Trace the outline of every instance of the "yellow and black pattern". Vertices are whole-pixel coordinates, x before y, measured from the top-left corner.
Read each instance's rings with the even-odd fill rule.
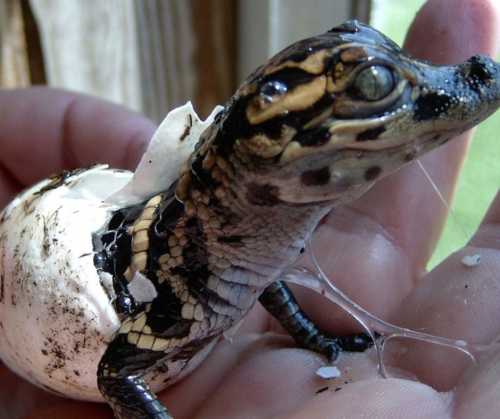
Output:
[[[149,228],[155,218],[155,214],[158,210],[159,205],[162,200],[162,195],[157,195],[147,201],[147,202],[142,212],[132,225],[130,234],[132,243],[132,252],[131,263],[123,275],[130,281],[132,280],[135,272],[143,272],[146,268],[149,246]]]
[[[187,362],[209,343],[239,322],[259,299],[266,309],[282,323],[299,345],[334,358],[340,350],[363,350],[371,344],[364,336],[332,337],[319,330],[302,310],[280,277],[299,255],[304,244],[324,215],[336,206],[352,201],[372,186],[377,180],[474,125],[500,105],[500,67],[487,57],[477,56],[457,66],[437,67],[409,57],[396,44],[374,29],[353,20],[321,35],[297,42],[276,55],[250,75],[204,133],[174,185],[143,203],[117,211],[104,230],[94,235],[96,267],[112,275],[116,294],[115,305],[123,324],[102,358],[98,373],[99,388],[119,418],[172,418],[143,382],[144,374],[160,362],[168,367],[173,359]],[[152,301],[140,304],[130,294],[127,287],[137,274],[144,276],[153,284],[157,295]]]

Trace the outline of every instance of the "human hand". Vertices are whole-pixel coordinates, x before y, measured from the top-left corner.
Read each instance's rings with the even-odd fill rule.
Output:
[[[422,346],[412,342],[403,363],[421,382],[399,379],[380,379],[371,354],[343,354],[337,364],[343,375],[339,382],[324,382],[315,376],[315,370],[325,362],[322,358],[310,352],[294,348],[289,337],[266,333],[275,326],[261,307],[256,307],[233,342],[221,342],[210,357],[189,377],[160,395],[176,418],[218,418],[277,417],[296,418],[458,418],[495,417],[499,407],[496,395],[500,389],[500,372],[493,368],[498,353],[492,355],[492,360],[473,368],[464,358],[430,345]],[[434,334],[486,344],[498,335],[500,324],[494,320],[500,304],[500,296],[493,274],[499,266],[498,241],[493,239],[500,220],[500,198],[495,201],[480,230],[465,253],[482,253],[482,263],[474,269],[465,269],[460,261],[464,253],[453,255],[428,276],[424,272],[426,263],[441,230],[445,217],[445,210],[419,170],[413,165],[382,181],[359,201],[347,208],[336,210],[320,227],[316,240],[321,265],[337,285],[370,311],[395,323]],[[61,169],[87,165],[97,161],[110,163],[115,166],[132,168],[154,128],[150,122],[117,107],[94,100],[45,89],[0,92],[0,141],[2,145],[0,189],[0,203],[5,205],[20,188]],[[491,0],[433,0],[428,3],[412,28],[407,45],[413,54],[439,62],[457,62],[479,52],[494,54],[498,25]],[[44,393],[3,370],[0,374],[0,402],[6,418],[111,418],[110,410],[104,406],[67,401]],[[450,196],[466,147],[466,139],[454,141],[421,160],[445,196]],[[350,332],[352,325],[345,316],[318,296],[304,291],[298,298],[304,308],[326,329],[337,332]],[[446,391],[456,388],[452,393],[440,394],[431,387]],[[328,391],[315,393],[328,385]]]

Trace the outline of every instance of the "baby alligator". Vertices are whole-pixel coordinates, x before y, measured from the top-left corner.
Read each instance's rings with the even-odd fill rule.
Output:
[[[172,417],[150,390],[144,379],[145,374],[157,365],[164,365],[173,380],[187,371],[193,358],[200,359],[220,336],[244,317],[258,300],[284,327],[299,345],[325,355],[333,361],[341,350],[363,350],[370,344],[364,336],[335,337],[319,330],[301,309],[280,276],[297,258],[318,223],[333,207],[345,204],[357,198],[381,178],[475,125],[498,108],[500,100],[500,66],[485,56],[474,56],[462,64],[454,66],[434,66],[410,57],[388,38],[372,28],[354,21],[348,21],[324,34],[297,42],[282,51],[250,75],[204,133],[174,184],[142,204],[116,211],[102,235],[97,236],[99,252],[95,259],[97,268],[113,274],[117,308],[123,323],[101,359],[98,370],[98,387],[119,419],[147,418],[166,419]],[[147,304],[136,303],[126,286],[138,271],[155,286],[157,297]]]

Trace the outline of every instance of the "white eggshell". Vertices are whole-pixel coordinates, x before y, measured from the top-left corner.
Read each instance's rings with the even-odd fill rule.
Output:
[[[110,302],[114,296],[111,275],[98,273],[93,262],[92,234],[102,228],[109,219],[111,212],[123,206],[140,200],[168,187],[176,179],[179,168],[191,152],[202,131],[212,122],[215,112],[205,121],[200,121],[189,103],[170,113],[155,135],[135,174],[100,166],[75,172],[63,179],[44,180],[21,194],[5,208],[0,217],[0,358],[10,368],[36,385],[62,395],[85,400],[103,400],[97,388],[96,375],[99,360],[121,324]],[[154,392],[166,386],[172,376],[177,379],[189,372],[206,356],[212,345],[203,350],[187,364],[176,362],[167,363],[168,370],[162,366],[147,375]],[[186,136],[186,124],[191,126]]]
[[[105,342],[109,341],[119,326],[119,321],[110,301],[109,290],[113,289],[110,283],[101,285],[100,279],[93,263],[92,233],[103,226],[114,206],[102,204],[102,189],[106,184],[106,191],[121,188],[131,177],[131,172],[117,172],[101,166],[69,177],[63,185],[43,192],[42,188],[51,183],[45,180],[24,192],[4,210],[0,227],[0,352],[3,362],[23,377],[44,388],[73,397],[95,400],[99,399],[96,384],[97,363],[105,348]]]
[[[201,120],[194,111],[190,101],[184,105],[169,112],[154,134],[134,173],[133,179],[121,190],[109,197],[106,201],[118,204],[134,204],[142,201],[150,196],[165,190],[176,180],[182,165],[192,152],[202,132],[209,127],[218,113],[224,108],[217,105],[205,121]]]

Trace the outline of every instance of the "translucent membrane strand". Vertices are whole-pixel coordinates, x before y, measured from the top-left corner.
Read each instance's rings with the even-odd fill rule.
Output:
[[[349,297],[330,282],[320,266],[312,249],[310,238],[306,243],[306,252],[309,256],[315,268],[315,273],[305,267],[294,267],[287,271],[283,277],[285,281],[305,287],[317,292],[343,309],[359,323],[374,342],[378,360],[379,372],[383,377],[387,377],[386,369],[383,362],[383,352],[385,344],[389,339],[398,338],[406,338],[430,343],[454,349],[464,353],[476,364],[479,355],[496,348],[500,347],[500,341],[488,345],[474,344],[458,339],[451,339],[420,332],[392,324],[377,317],[353,301]]]

